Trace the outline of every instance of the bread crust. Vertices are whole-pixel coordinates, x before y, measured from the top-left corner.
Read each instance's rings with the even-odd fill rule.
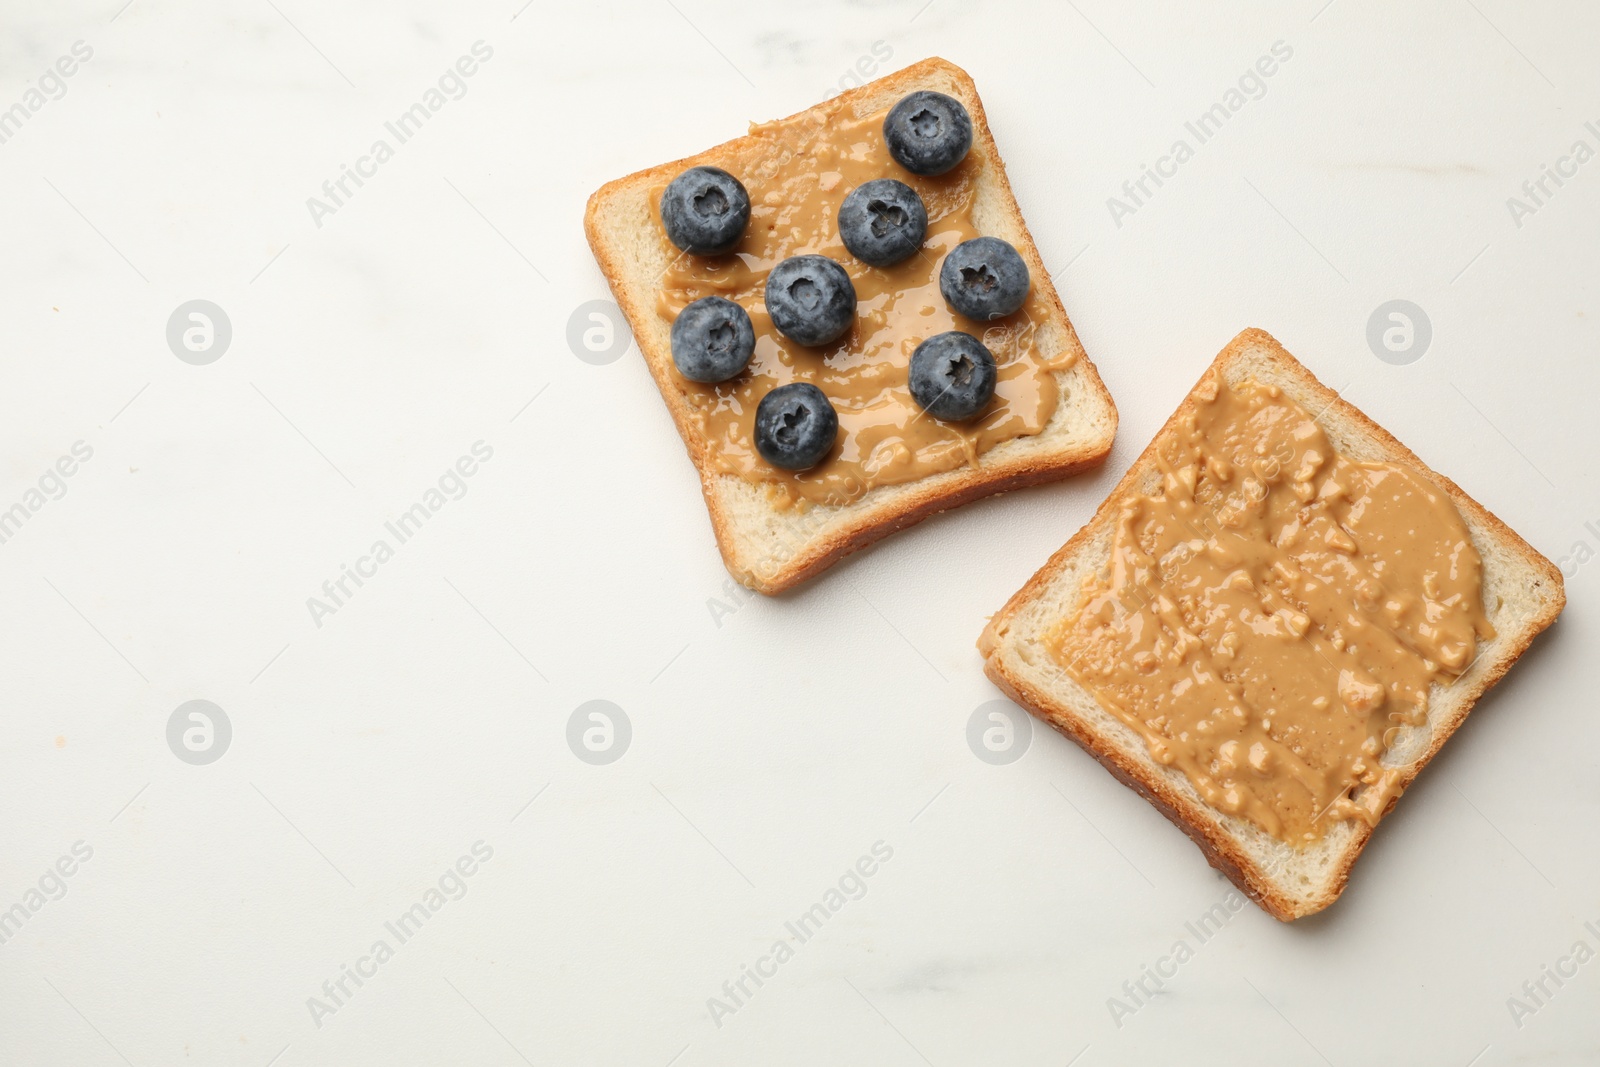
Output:
[[[1373,827],[1360,821],[1321,892],[1309,900],[1296,898],[1274,882],[1228,831],[1215,809],[1175,788],[1153,761],[1129,758],[1067,706],[1011,669],[1001,654],[1007,628],[1019,612],[1043,592],[1089,543],[1115,523],[1121,503],[1140,488],[1156,465],[1157,448],[1198,405],[1192,389],[1084,527],[1048,560],[990,621],[978,643],[987,676],[1011,699],[1068,737],[1155,806],[1199,846],[1209,862],[1267,912],[1286,922],[1326,908],[1344,891],[1352,867],[1371,837]],[[1401,771],[1400,788],[1384,815],[1461,724],[1483,693],[1501,678],[1537,636],[1555,620],[1565,605],[1564,581],[1558,568],[1452,481],[1433,470],[1389,432],[1323,384],[1265,331],[1248,328],[1232,340],[1201,376],[1197,389],[1214,373],[1221,379],[1235,359],[1266,349],[1278,370],[1326,405],[1317,421],[1334,412],[1352,421],[1384,451],[1434,481],[1462,513],[1527,566],[1547,594],[1540,609],[1482,671],[1462,675],[1466,687],[1456,709],[1433,727],[1427,748]]]
[[[660,330],[656,329],[655,290],[632,281],[633,265],[604,217],[608,208],[695,165],[715,165],[749,137],[738,138],[698,154],[641,171],[604,185],[589,198],[584,223],[589,244],[625,317],[696,468],[723,561],[737,581],[763,594],[778,594],[818,574],[846,556],[941,511],[1002,491],[1059,479],[1099,466],[1109,455],[1117,424],[1116,406],[1080,342],[1019,209],[973,81],[964,69],[935,56],[828,100],[849,106],[889,94],[899,96],[919,88],[935,88],[960,98],[972,115],[974,150],[982,147],[1007,215],[1022,240],[1014,242],[1027,263],[1037,292],[1046,300],[1050,318],[1063,332],[1066,347],[1077,354],[1073,370],[1081,369],[1081,384],[1108,416],[1109,426],[1103,437],[1042,453],[993,458],[992,451],[980,458],[978,465],[944,472],[902,485],[880,487],[840,510],[842,518],[819,536],[803,538],[788,554],[774,553],[775,563],[746,558],[739,548],[735,517],[718,491],[719,480],[738,477],[714,471],[709,443],[699,431]]]

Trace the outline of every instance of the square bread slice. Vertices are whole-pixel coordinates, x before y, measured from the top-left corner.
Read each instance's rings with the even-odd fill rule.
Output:
[[[1056,376],[1061,401],[1041,433],[996,444],[970,465],[900,484],[878,486],[846,504],[819,503],[805,510],[776,506],[763,485],[715,469],[670,353],[670,321],[657,310],[657,283],[672,260],[650,192],[692,165],[720,165],[750,137],[608,183],[589,198],[585,219],[586,235],[698,471],[719,548],[728,569],[737,581],[762,593],[775,594],[819,573],[846,555],[940,511],[994,493],[1065,477],[1101,465],[1110,450],[1118,421],[1114,403],[1083,349],[1017,206],[974,84],[963,69],[933,57],[802,112],[804,116],[841,105],[847,114],[862,118],[886,109],[913,90],[934,90],[961,100],[970,113],[974,127],[970,159],[975,163],[973,219],[980,233],[1009,241],[1024,256],[1045,317],[1034,324],[1037,358],[1073,362]]]
[[[1335,823],[1319,840],[1298,848],[1205,803],[1183,771],[1156,763],[1140,735],[1109,711],[1053,659],[1042,640],[1052,626],[1080,612],[1085,601],[1084,578],[1107,573],[1121,505],[1133,494],[1149,494],[1161,485],[1156,452],[1198,403],[1193,391],[1086,525],[991,619],[978,644],[989,678],[1017,703],[1079,744],[1123,782],[1139,792],[1199,845],[1211,863],[1275,918],[1287,921],[1324,909],[1342,893],[1352,866],[1373,832],[1360,818]],[[1483,606],[1497,636],[1477,646],[1477,659],[1456,680],[1431,687],[1426,725],[1402,730],[1384,758],[1385,765],[1403,764],[1400,785],[1406,787],[1466,718],[1477,699],[1498,680],[1563,609],[1565,597],[1560,571],[1453,482],[1431,470],[1395,438],[1325,386],[1264,331],[1242,331],[1216,358],[1195,389],[1202,390],[1216,375],[1229,386],[1247,377],[1276,387],[1311,414],[1337,450],[1353,460],[1403,464],[1435,482],[1455,504],[1482,559]]]

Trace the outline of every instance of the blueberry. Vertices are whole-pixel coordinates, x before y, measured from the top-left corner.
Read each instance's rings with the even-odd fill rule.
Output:
[[[971,319],[981,322],[1006,316],[1018,310],[1026,300],[1031,284],[1027,265],[1014,247],[1002,239],[984,236],[961,243],[946,256],[940,271],[940,290],[953,309]]]
[[[774,326],[785,336],[803,346],[817,347],[835,340],[850,329],[856,306],[856,295],[852,282],[842,266],[832,259],[819,255],[809,254],[786,258],[770,271],[765,288],[765,304]]]
[[[888,113],[883,128],[886,145],[894,160],[911,173],[927,176],[943,174],[958,165],[968,153],[972,140],[972,122],[966,109],[958,100],[943,94],[925,90],[912,93],[899,101]]]
[[[996,362],[987,347],[972,335],[957,330],[932,336],[918,345],[911,358],[908,385],[913,398],[923,409],[940,420],[955,422],[968,420],[982,411],[993,397],[997,380]]]
[[[739,243],[749,221],[750,201],[746,188],[728,172],[715,167],[699,166],[684,171],[667,186],[660,203],[661,218],[668,237],[675,246],[691,254],[707,256],[720,255],[731,251]]]
[[[795,382],[775,388],[765,395],[757,407],[754,430],[756,448],[763,458],[776,467],[787,470],[805,470],[818,464],[832,449],[838,430],[838,418],[832,404],[820,389],[809,383]]]
[[[894,179],[876,179],[857,187],[845,199],[838,213],[839,235],[849,251],[861,261],[876,267],[888,267],[904,260],[919,249],[925,237],[928,221],[925,207],[918,193],[907,185]]]
[[[748,364],[754,349],[755,337],[750,317],[743,307],[722,297],[710,296],[695,301],[686,306],[673,323],[671,330],[671,345],[673,360],[682,376],[692,381],[707,383],[726,381],[739,374]]]

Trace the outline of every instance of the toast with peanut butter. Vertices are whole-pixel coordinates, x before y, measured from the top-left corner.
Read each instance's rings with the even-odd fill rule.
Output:
[[[1118,424],[1114,403],[1084,351],[1020,213],[973,82],[963,70],[941,59],[929,59],[692,157],[611,181],[589,198],[586,235],[695,465],[723,561],[737,581],[764,594],[775,594],[819,573],[847,554],[939,511],[1004,490],[1065,477],[1103,463]]]
[[[1319,911],[1337,899],[1374,828],[1486,692],[1560,612],[1566,600],[1559,570],[1473,499],[1328,388],[1263,331],[1246,329],[1227,346],[1090,521],[992,619],[978,643],[987,675],[1011,698],[1072,739],[1192,837],[1213,864],[1267,911],[1284,922]]]

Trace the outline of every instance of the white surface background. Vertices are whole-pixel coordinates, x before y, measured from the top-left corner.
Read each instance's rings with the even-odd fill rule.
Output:
[[[1600,549],[1594,422],[1599,160],[1517,227],[1505,201],[1600,119],[1600,9],[1574,2],[1312,0],[1218,5],[643,2],[318,5],[301,1],[10,3],[0,38],[0,107],[9,106],[79,39],[94,56],[0,151],[6,223],[0,265],[0,510],[81,439],[94,457],[0,549],[0,909],[11,906],[80,839],[94,854],[0,951],[0,1061],[7,1065],[722,1064],[1588,1064],[1600,1057],[1600,962],[1590,962],[1519,1029],[1506,1000],[1600,922],[1600,739],[1593,679],[1600,563],[1577,564],[1574,544]],[[1567,614],[1477,711],[1376,837],[1339,905],[1290,927],[1247,907],[1120,1028],[1107,1004],[1228,889],[1181,834],[1061,737],[1039,733],[1020,763],[990,767],[967,749],[967,718],[994,695],[972,646],[986,617],[1082,523],[1219,348],[1243,326],[1260,326],[1569,571]],[[607,179],[695,151],[822,99],[881,41],[891,69],[939,53],[976,77],[1025,216],[1122,415],[1116,450],[1101,473],[969,506],[889,540],[784,600],[730,599],[692,470],[637,354],[597,367],[569,350],[568,315],[607,293],[580,231],[585,197]],[[319,629],[305,604],[479,439],[495,452],[454,500]],[[495,50],[467,87],[320,229],[305,205],[479,39]],[[1294,57],[1145,207],[1116,228],[1105,204],[1280,39]],[[715,1026],[706,1004],[879,839],[894,858],[734,1016]],[[494,856],[347,1004],[317,1027],[306,1004],[479,839]],[[1380,363],[1364,340],[1372,309],[1399,296],[1427,310],[1433,346],[1410,367]],[[191,367],[166,347],[167,316],[191,297],[222,305],[235,334],[223,359]],[[166,747],[168,715],[194,697],[225,708],[234,738],[220,762],[190,767]],[[582,764],[564,742],[571,711],[597,697],[626,709],[633,744],[609,767]]]

